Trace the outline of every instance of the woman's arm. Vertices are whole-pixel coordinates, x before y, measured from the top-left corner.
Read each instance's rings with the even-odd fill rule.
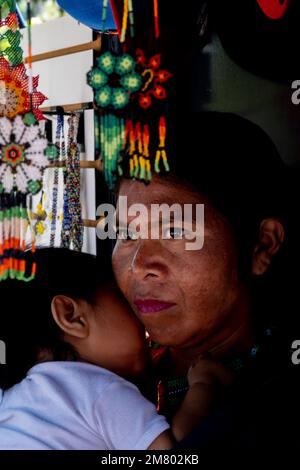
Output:
[[[194,430],[209,413],[215,400],[217,390],[222,386],[231,385],[233,378],[232,373],[221,364],[216,361],[205,356],[201,356],[195,365],[190,368],[188,375],[188,379],[190,387],[182,404],[179,410],[173,418],[171,430],[163,432],[151,445],[148,450],[167,450],[172,448],[176,442],[181,440]]]

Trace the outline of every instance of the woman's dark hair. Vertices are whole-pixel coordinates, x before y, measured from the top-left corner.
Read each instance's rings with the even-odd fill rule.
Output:
[[[239,258],[241,275],[251,283],[252,290],[253,309],[260,320],[280,324],[291,321],[291,286],[295,278],[296,266],[299,261],[299,249],[293,237],[299,233],[296,221],[295,186],[294,173],[282,160],[273,142],[263,129],[251,121],[234,114],[217,112],[204,112],[190,115],[186,120],[178,119],[175,125],[173,145],[171,152],[171,164],[173,174],[179,176],[181,181],[208,198],[211,203],[231,224],[235,232],[240,254]],[[258,240],[261,223],[266,218],[277,218],[283,225],[285,232],[285,240],[277,255],[264,275],[252,277],[251,268],[253,250]],[[293,262],[297,264],[293,271]]]
[[[45,248],[36,251],[37,274],[35,279],[27,284],[19,281],[8,280],[0,283],[1,312],[0,317],[0,340],[6,344],[6,365],[0,365],[0,388],[7,388],[22,380],[30,368],[37,362],[37,358],[40,351],[46,351],[51,353],[51,360],[57,361],[71,358],[76,360],[76,354],[72,347],[63,340],[61,331],[53,319],[51,312],[51,303],[54,296],[63,295],[76,299],[84,299],[93,305],[97,288],[112,279],[112,271],[109,261],[100,262],[94,256],[58,248]]]
[[[178,182],[206,197],[210,202],[230,223],[234,230],[239,254],[240,272],[243,278],[250,282],[255,292],[253,296],[259,305],[263,305],[262,299],[266,302],[265,315],[267,310],[273,317],[278,316],[282,319],[282,309],[289,308],[285,295],[294,278],[289,266],[288,270],[291,275],[287,276],[287,269],[289,256],[288,250],[296,261],[294,250],[291,242],[295,243],[295,233],[299,233],[295,218],[296,209],[294,189],[296,183],[291,177],[292,172],[282,160],[274,144],[264,130],[254,123],[235,114],[218,112],[185,113],[169,121],[168,135],[170,174],[164,175],[169,181]],[[251,275],[251,265],[253,249],[258,239],[261,222],[267,218],[275,218],[281,221],[285,230],[285,241],[266,274],[255,280]],[[280,303],[276,294],[281,293]],[[258,312],[258,306],[253,307]],[[257,294],[258,290],[263,295]]]

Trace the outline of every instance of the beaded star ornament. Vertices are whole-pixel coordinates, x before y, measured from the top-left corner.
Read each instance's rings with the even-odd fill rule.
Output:
[[[23,52],[19,42],[21,38],[16,11],[15,0],[0,0],[0,150],[0,281],[9,278],[28,281],[34,278],[36,267],[34,260],[29,267],[25,260],[25,252],[30,246],[31,252],[35,253],[35,244],[34,227],[31,216],[32,196],[36,194],[41,190],[43,173],[48,164],[47,151],[48,143],[38,122],[43,117],[38,108],[47,97],[36,91],[38,84],[38,77],[33,77],[31,63],[31,27],[30,2],[27,0],[29,14],[28,19],[29,46],[28,75],[23,61]]]

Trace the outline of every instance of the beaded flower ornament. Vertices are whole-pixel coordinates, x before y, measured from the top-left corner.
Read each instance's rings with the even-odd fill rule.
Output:
[[[27,124],[31,117],[27,115],[23,116],[17,116],[13,121],[5,117],[0,119],[0,192],[10,193],[12,191],[17,191],[23,194],[35,194],[39,192],[41,188],[42,176],[43,170],[48,166],[48,160],[45,155],[45,151],[48,145],[47,139],[41,134],[41,130],[38,124]]]
[[[142,85],[142,79],[140,75],[135,72],[136,61],[130,54],[123,54],[119,56],[114,55],[108,50],[97,59],[97,66],[90,71],[87,77],[88,83],[94,90],[95,101],[100,111],[100,147],[104,170],[104,175],[110,189],[113,188],[118,172],[118,165],[124,144],[125,130],[125,120],[123,115],[117,112],[126,107],[130,102],[131,95],[139,90]]]

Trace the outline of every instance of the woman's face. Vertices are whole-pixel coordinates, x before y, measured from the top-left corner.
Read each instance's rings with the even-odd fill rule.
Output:
[[[242,301],[244,290],[238,275],[236,244],[231,227],[227,221],[199,194],[191,192],[182,185],[176,185],[166,179],[155,177],[149,186],[133,181],[123,181],[120,187],[119,196],[127,196],[127,205],[139,203],[147,206],[148,216],[141,224],[163,224],[162,231],[169,238],[149,239],[118,238],[113,255],[114,272],[119,286],[139,319],[143,322],[152,339],[161,344],[181,348],[193,348],[202,345],[205,350],[213,349],[220,335],[226,335],[229,330]],[[186,240],[173,238],[177,234],[175,221],[167,226],[161,221],[151,219],[150,207],[152,203],[161,204],[205,204],[204,231],[204,244],[202,249],[195,251],[186,251]],[[133,219],[128,214],[128,224]],[[125,221],[120,220],[120,225],[124,225]]]

